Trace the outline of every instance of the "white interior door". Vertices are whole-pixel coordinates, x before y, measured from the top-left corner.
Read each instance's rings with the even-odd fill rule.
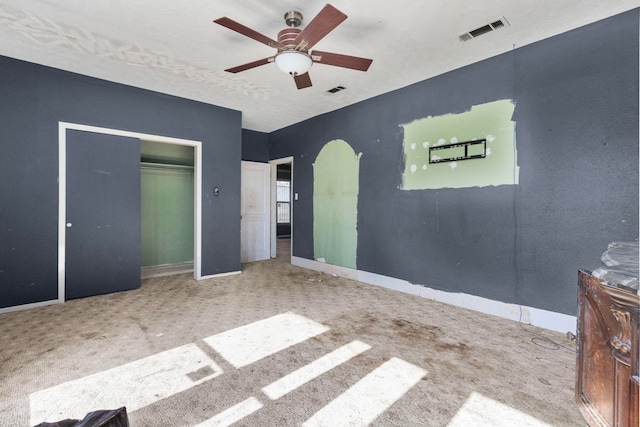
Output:
[[[271,168],[270,164],[243,161],[241,167],[241,180],[242,184],[241,201],[241,262],[248,262],[268,259],[270,255],[270,174]]]

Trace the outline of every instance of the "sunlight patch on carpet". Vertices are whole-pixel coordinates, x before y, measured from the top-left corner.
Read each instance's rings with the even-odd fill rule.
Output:
[[[335,350],[296,370],[263,388],[262,390],[267,396],[273,400],[278,399],[293,390],[336,367],[356,356],[371,348],[371,346],[360,341],[354,341]]]
[[[288,312],[214,335],[203,340],[206,343],[235,368],[241,368],[329,330],[329,328],[298,314]]]
[[[120,366],[32,393],[30,396],[31,426],[46,421],[53,421],[69,418],[82,419],[86,413],[96,410],[126,406],[128,413],[190,388],[223,373],[222,369],[194,344],[189,344],[169,350]]]
[[[510,427],[514,426],[525,427],[552,427],[552,426],[509,406],[489,398],[477,392],[472,392],[467,400],[447,426],[448,427],[466,427],[470,426],[487,427]]]
[[[321,426],[348,426],[352,427],[361,426],[367,426],[394,403],[402,397],[426,375],[427,371],[406,361],[394,357],[367,375],[316,413],[302,425],[306,427]]]
[[[251,397],[227,409],[206,421],[205,421],[193,427],[227,427],[250,415],[263,407],[262,403],[254,397]]]

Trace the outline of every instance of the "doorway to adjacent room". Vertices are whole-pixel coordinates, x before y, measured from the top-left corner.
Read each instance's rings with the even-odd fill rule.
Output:
[[[287,157],[270,161],[271,167],[271,208],[272,212],[271,229],[271,258],[286,256],[289,262],[291,258],[293,245],[293,215],[294,201],[297,200],[297,195],[294,191],[293,180],[293,157]]]

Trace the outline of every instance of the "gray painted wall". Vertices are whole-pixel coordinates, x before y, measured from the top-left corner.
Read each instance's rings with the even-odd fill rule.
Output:
[[[3,202],[0,206],[0,308],[57,299],[58,147],[58,122],[63,121],[203,141],[202,274],[209,275],[240,270],[240,190],[241,116],[240,112],[87,77],[0,56],[0,122],[2,130],[0,134],[0,198]],[[220,187],[220,196],[213,197],[213,187]]]
[[[313,260],[313,162],[324,144],[337,138],[347,141],[362,157],[360,161],[357,268],[450,292],[462,292],[572,315],[576,314],[577,268],[596,268],[608,242],[638,238],[638,72],[639,10],[628,12],[342,109],[270,133],[270,159],[295,156],[294,185],[299,197],[294,210],[294,255]],[[401,124],[425,117],[466,111],[472,106],[500,99],[514,99],[520,184],[516,186],[400,191],[404,167]],[[306,144],[298,144],[300,135],[304,133]]]
[[[269,134],[261,132],[244,129],[242,129],[242,160],[249,161],[267,163],[269,160]]]

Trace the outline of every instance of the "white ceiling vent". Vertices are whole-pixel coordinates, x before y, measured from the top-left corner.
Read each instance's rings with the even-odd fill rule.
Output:
[[[495,21],[470,31],[459,35],[460,41],[468,41],[472,39],[487,33],[510,25],[506,19],[503,17]]]

